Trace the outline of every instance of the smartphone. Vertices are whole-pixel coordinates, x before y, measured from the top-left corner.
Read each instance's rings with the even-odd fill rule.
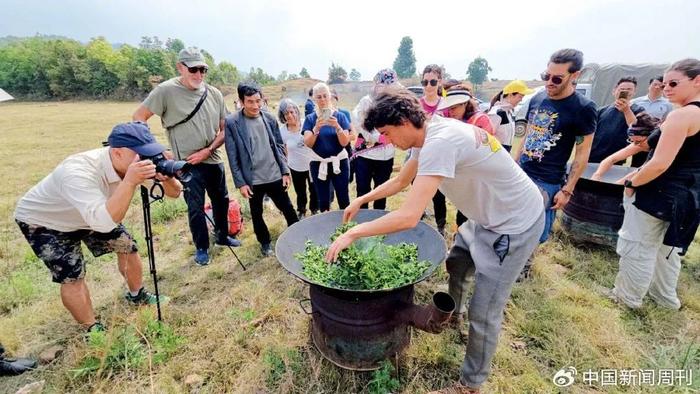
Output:
[[[620,91],[618,97],[618,99],[625,99],[625,100],[629,98],[629,91]]]
[[[323,120],[329,120],[332,115],[332,111],[330,108],[326,108],[321,110],[320,117]]]

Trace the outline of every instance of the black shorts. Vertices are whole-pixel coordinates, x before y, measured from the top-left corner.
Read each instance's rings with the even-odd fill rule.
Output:
[[[121,223],[109,233],[102,233],[89,230],[81,230],[69,232],[63,232],[46,228],[41,226],[29,224],[16,220],[18,225],[37,257],[42,260],[52,273],[52,280],[56,283],[70,283],[84,277],[85,271],[83,256],[81,248],[81,240],[95,257],[111,252],[127,254],[137,252],[137,244]]]

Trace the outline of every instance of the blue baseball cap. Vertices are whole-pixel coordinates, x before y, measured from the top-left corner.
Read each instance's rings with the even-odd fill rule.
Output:
[[[131,122],[116,125],[112,130],[107,141],[109,146],[115,148],[128,148],[134,151],[142,157],[149,157],[158,155],[167,149],[155,140],[148,127],[148,125],[142,122]]]

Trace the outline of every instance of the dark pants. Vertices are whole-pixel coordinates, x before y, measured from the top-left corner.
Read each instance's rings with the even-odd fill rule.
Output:
[[[262,246],[271,242],[269,230],[264,221],[263,216],[263,199],[265,195],[269,196],[275,205],[283,214],[289,227],[299,220],[295,212],[290,199],[284,187],[281,179],[274,182],[256,185],[251,186],[253,194],[249,201],[250,208],[254,231],[258,241]]]
[[[313,182],[319,201],[319,205],[320,211],[324,212],[330,210],[330,186],[332,183],[338,202],[339,208],[344,210],[349,204],[349,192],[348,188],[349,182],[349,159],[344,159],[340,161],[340,173],[334,175],[331,163],[327,163],[328,171],[326,180],[321,180],[318,178],[320,162],[313,160],[310,164],[311,173],[313,178]]]
[[[307,201],[310,210],[313,212],[318,210],[318,198],[313,184],[312,184],[309,171],[304,171],[300,172],[290,169],[293,185],[297,196],[296,200],[297,208],[297,212],[305,214],[307,209]],[[307,185],[308,187],[309,196],[307,198]]]
[[[205,199],[205,191],[209,196],[211,202],[216,235],[219,241],[224,241],[228,235],[228,217],[227,217],[229,201],[225,178],[224,163],[212,164],[201,163],[190,167],[190,172],[192,176],[191,180],[184,184],[184,197],[188,207],[188,214],[189,224],[196,249],[208,249],[209,243],[208,230],[204,211]]]
[[[445,196],[438,190],[432,199],[434,207],[434,212],[436,223],[438,228],[444,228],[446,224],[446,213],[447,213]]]
[[[355,169],[356,186],[357,196],[359,197],[368,193],[374,188],[389,180],[393,169],[394,159],[382,160],[375,160],[362,157],[356,157],[353,161]],[[385,209],[386,205],[386,199],[379,199],[374,201],[373,205],[373,209]],[[361,208],[368,208],[368,204],[364,204]],[[372,188],[372,181],[374,184]]]

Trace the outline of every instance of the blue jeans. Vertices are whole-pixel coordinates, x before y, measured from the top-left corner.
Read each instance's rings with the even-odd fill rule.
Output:
[[[320,162],[314,160],[310,164],[310,169],[314,185],[319,202],[319,208],[321,212],[329,211],[330,207],[331,192],[330,185],[332,185],[338,200],[339,209],[345,209],[349,204],[349,159],[344,159],[340,161],[340,173],[334,174],[331,163],[326,163],[328,170],[326,180],[322,180],[318,179]]]
[[[544,182],[536,178],[531,177],[532,181],[537,185],[540,190],[544,195],[545,201],[545,225],[544,230],[540,238],[540,243],[544,243],[549,238],[556,215],[556,210],[552,210],[554,196],[560,190],[563,185],[561,184],[553,184]]]

